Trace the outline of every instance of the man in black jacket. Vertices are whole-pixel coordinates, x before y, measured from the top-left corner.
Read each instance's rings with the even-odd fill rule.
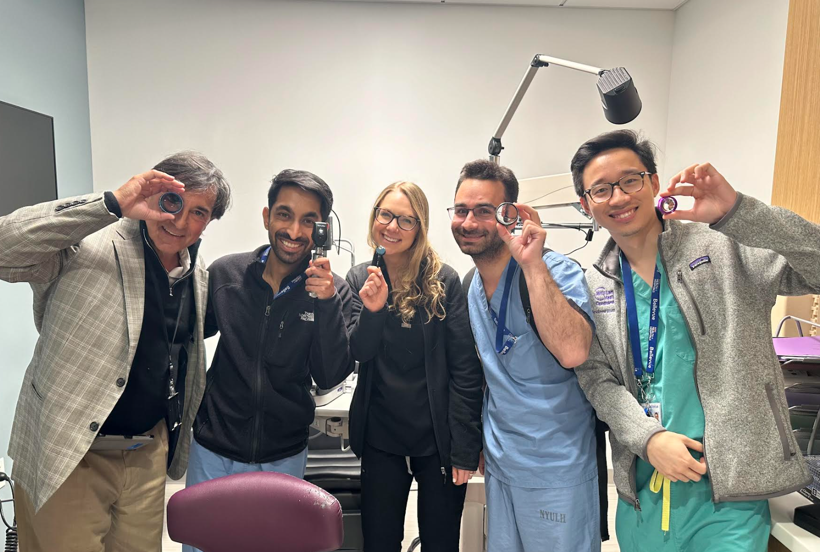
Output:
[[[254,471],[273,471],[303,477],[307,455],[308,428],[314,417],[315,405],[310,393],[311,376],[319,388],[332,388],[353,371],[354,362],[350,354],[347,329],[351,316],[351,291],[345,280],[331,272],[329,259],[310,260],[313,224],[327,219],[333,203],[332,191],[322,179],[307,171],[284,170],[274,178],[268,194],[268,207],[263,209],[263,221],[271,243],[250,252],[225,256],[210,266],[209,301],[205,330],[207,336],[221,334],[207,380],[205,395],[194,426],[194,438],[187,476],[187,485],[235,473]]]

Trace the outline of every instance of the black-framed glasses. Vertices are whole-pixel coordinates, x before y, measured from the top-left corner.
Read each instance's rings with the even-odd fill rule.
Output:
[[[375,216],[375,220],[381,224],[387,226],[396,218],[398,226],[401,230],[409,231],[415,228],[419,222],[419,219],[415,217],[404,215],[397,215],[388,210],[378,207],[374,207]]]
[[[626,194],[633,194],[640,191],[644,185],[644,177],[654,174],[647,171],[643,171],[638,173],[629,174],[622,177],[616,182],[608,183],[600,183],[593,186],[584,192],[595,203],[601,203],[609,200],[612,196],[614,192],[614,187],[617,186]]]
[[[447,208],[448,214],[451,220],[458,221],[464,221],[472,210],[475,219],[484,222],[495,221],[497,208],[489,205],[481,205],[473,208],[470,208],[459,206]]]

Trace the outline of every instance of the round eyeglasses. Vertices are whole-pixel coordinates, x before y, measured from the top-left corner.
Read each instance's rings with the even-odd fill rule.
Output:
[[[414,229],[419,222],[419,219],[415,217],[404,215],[397,215],[388,210],[377,207],[374,207],[375,216],[375,220],[381,224],[387,226],[395,219],[396,219],[399,228],[406,231]]]
[[[505,226],[509,226],[514,224],[518,221],[519,215],[518,209],[512,202],[504,202],[495,208],[490,205],[482,205],[472,208],[462,207],[464,206],[451,207],[447,209],[450,219],[459,222],[465,221],[471,211],[476,220],[484,222],[496,221]]]
[[[622,177],[616,182],[608,183],[600,183],[583,192],[588,195],[591,201],[595,203],[602,203],[608,201],[612,196],[614,192],[614,187],[617,186],[626,194],[633,194],[638,192],[644,187],[644,176],[655,174],[645,171],[637,173],[629,174]]]

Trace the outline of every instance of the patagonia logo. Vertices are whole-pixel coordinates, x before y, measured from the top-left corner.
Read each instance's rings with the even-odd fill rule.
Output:
[[[593,313],[607,313],[615,311],[615,304],[614,291],[603,287],[599,287],[594,290],[594,302]]]
[[[703,256],[696,259],[689,264],[690,270],[694,270],[700,266],[711,262],[710,256]]]
[[[306,311],[300,314],[299,315],[300,319],[305,322],[314,322],[314,314],[315,313]]]

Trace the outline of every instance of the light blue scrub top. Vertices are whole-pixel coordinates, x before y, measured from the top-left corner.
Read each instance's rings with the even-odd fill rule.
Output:
[[[505,325],[517,337],[517,341],[507,354],[503,356],[495,352],[496,326],[489,311],[482,280],[477,271],[467,295],[471,324],[483,365],[487,386],[484,398],[484,452],[486,469],[494,477],[509,485],[530,488],[565,488],[588,481],[597,474],[593,410],[580,388],[574,371],[564,369],[542,344],[527,322],[520,296],[519,281],[520,267],[516,267],[510,290]],[[580,266],[560,253],[548,252],[543,258],[560,290],[592,320],[586,282]],[[508,270],[508,264],[492,297],[491,306],[498,316]]]

